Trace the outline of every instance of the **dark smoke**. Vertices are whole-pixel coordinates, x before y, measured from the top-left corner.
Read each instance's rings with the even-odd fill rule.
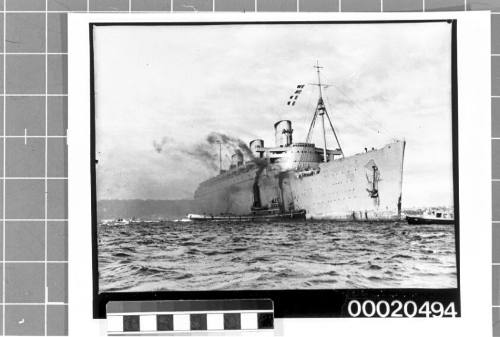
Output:
[[[246,158],[251,160],[255,158],[252,152],[245,142],[235,137],[229,136],[221,133],[213,132],[206,137],[206,140],[209,144],[214,145],[222,144],[224,148],[231,151],[232,153],[236,153],[237,150],[240,150]]]
[[[206,165],[208,168],[215,171],[218,170],[219,162],[218,151],[215,150],[214,147],[208,144],[200,143],[202,144],[197,144],[192,148],[182,150],[184,153]]]
[[[154,140],[153,142],[153,146],[155,150],[157,153],[161,153],[164,149],[170,143],[172,143],[172,139],[168,137],[164,137],[158,142]]]
[[[265,160],[255,158],[252,152],[245,142],[238,138],[221,133],[213,132],[206,136],[205,141],[188,147],[175,141],[175,140],[169,137],[164,137],[159,141],[153,141],[153,148],[158,153],[163,153],[170,156],[177,155],[185,156],[198,161],[212,171],[218,171],[219,167],[219,144],[222,144],[222,152],[223,160],[235,153],[241,153],[246,161],[251,160],[255,162],[260,167],[265,167],[266,163]]]

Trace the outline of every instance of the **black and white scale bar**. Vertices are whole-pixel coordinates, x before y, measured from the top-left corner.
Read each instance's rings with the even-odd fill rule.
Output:
[[[273,304],[271,300],[207,300],[203,301],[131,301],[109,302],[107,306],[107,327],[108,335],[139,334],[178,332],[191,332],[231,330],[249,331],[274,329],[274,319]]]

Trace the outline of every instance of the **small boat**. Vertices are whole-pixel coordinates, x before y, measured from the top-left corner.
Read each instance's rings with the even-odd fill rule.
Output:
[[[188,217],[184,218],[178,219],[173,220],[173,222],[192,222],[193,220],[189,218],[189,214],[188,213]]]
[[[412,216],[408,215],[406,217],[408,224],[455,224],[454,214],[450,212],[440,211],[433,211],[431,212],[427,212],[421,215]]]
[[[114,225],[127,225],[131,223],[131,220],[127,219],[119,218],[114,221]]]

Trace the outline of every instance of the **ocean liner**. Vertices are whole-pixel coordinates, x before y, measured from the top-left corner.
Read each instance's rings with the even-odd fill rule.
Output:
[[[281,217],[303,215],[309,219],[320,219],[366,221],[382,221],[397,220],[401,218],[403,167],[405,144],[403,140],[395,141],[377,149],[365,149],[357,154],[345,157],[323,99],[323,90],[325,85],[321,83],[320,67],[317,63],[316,68],[318,82],[312,85],[318,86],[319,96],[305,142],[293,142],[293,132],[291,120],[281,120],[274,124],[275,146],[265,147],[264,140],[256,139],[250,142],[247,158],[239,151],[232,155],[229,170],[220,170],[219,174],[201,183],[196,190],[194,196],[198,209],[198,215],[189,215],[193,219],[221,219],[263,217]],[[312,141],[312,133],[318,119],[321,123],[322,147],[317,147]],[[331,129],[335,138],[336,148],[327,148],[325,126],[326,122]]]

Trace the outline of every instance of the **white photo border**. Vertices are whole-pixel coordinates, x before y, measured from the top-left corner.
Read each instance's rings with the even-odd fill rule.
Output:
[[[491,332],[491,202],[490,79],[490,39],[489,12],[453,12],[447,13],[276,13],[145,14],[69,14],[69,127],[68,131],[69,165],[69,326],[70,335],[80,332],[104,334],[105,325],[98,320],[92,321],[93,281],[92,277],[91,194],[91,179],[89,167],[90,139],[90,72],[89,23],[138,22],[187,22],[326,21],[339,21],[458,20],[458,43],[457,47],[458,65],[458,98],[460,194],[460,281],[462,317],[454,319],[401,319],[397,320],[365,319],[362,324],[357,324],[358,319],[285,319],[277,327],[295,335],[310,333],[312,328],[316,333],[334,331],[343,335],[364,335],[376,329],[389,336],[402,334],[420,336],[424,333],[470,333]]]

